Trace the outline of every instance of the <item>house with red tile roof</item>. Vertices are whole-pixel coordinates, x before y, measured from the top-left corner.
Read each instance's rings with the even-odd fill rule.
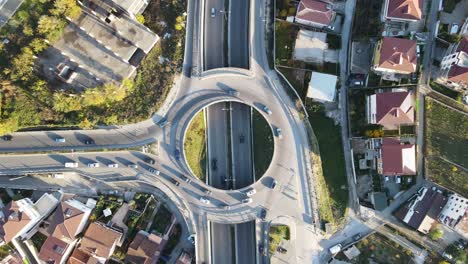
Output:
[[[51,221],[48,230],[49,235],[39,252],[39,259],[47,263],[64,263],[70,254],[77,241],[76,236],[83,231],[93,208],[91,208],[76,200],[69,200],[60,203],[57,209],[51,217]]]
[[[379,93],[367,96],[366,101],[366,114],[368,123],[381,125],[385,130],[396,130],[402,125],[413,124],[415,116],[415,100],[412,92],[400,91],[398,92],[387,92]]]
[[[412,175],[416,175],[416,159],[415,144],[406,144],[395,138],[383,138],[381,148],[379,152],[379,156],[377,162],[378,173],[385,176]]]
[[[417,44],[416,40],[412,40],[392,37],[384,37],[376,47],[374,55],[374,62],[373,71],[381,75],[384,79],[393,80],[398,79],[398,75],[407,75],[416,72],[417,64],[417,59],[416,48]]]
[[[403,22],[419,21],[422,17],[422,12],[423,0],[385,0],[383,11],[383,16],[384,20],[388,20],[392,21]]]
[[[454,89],[460,91],[468,91],[468,37],[464,37],[458,44],[451,46],[447,52],[448,55],[444,56],[441,62],[440,67],[440,78],[437,79],[437,82]]]
[[[28,198],[21,199],[17,201],[12,201],[2,208],[0,212],[0,245],[8,243],[13,239],[18,237],[24,239],[39,223],[43,219],[50,214],[59,201],[53,196],[51,194],[45,193],[41,198],[34,203]]]
[[[297,12],[295,18],[295,22],[301,24],[321,28],[328,26],[332,23],[336,15],[334,11],[332,2],[325,0],[301,0],[298,6]]]
[[[148,233],[142,230],[140,230],[135,237],[129,247],[127,253],[125,260],[126,263],[139,264],[156,264],[167,241],[162,236],[152,233]]]
[[[90,263],[104,263],[113,253],[117,244],[120,240],[122,236],[122,232],[118,230],[100,223],[94,222],[89,225],[89,226],[80,242],[80,245],[73,252],[67,263],[71,263],[73,264],[78,263],[82,264],[83,263],[89,264]]]

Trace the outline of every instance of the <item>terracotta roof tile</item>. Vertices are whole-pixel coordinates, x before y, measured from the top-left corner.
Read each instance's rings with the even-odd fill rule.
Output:
[[[129,247],[125,261],[129,263],[140,264],[150,264],[157,263],[161,252],[165,245],[167,241],[161,237],[154,234],[149,234],[145,232],[140,231],[135,237]]]
[[[416,46],[417,44],[415,40],[411,40],[398,38],[388,37],[384,37],[381,44],[380,55],[379,60],[377,63],[379,68],[383,68],[400,72],[411,73],[416,71],[417,58],[416,53]]]
[[[94,222],[90,224],[81,241],[79,248],[85,252],[92,253],[100,257],[107,258],[113,253],[111,251],[114,245],[121,239],[122,233],[116,230]]]
[[[329,25],[333,17],[333,9],[331,3],[327,1],[309,0],[301,0],[298,8],[296,18],[301,19],[320,24]]]
[[[31,220],[31,219],[25,212],[21,212],[16,201],[12,201],[7,204],[3,209],[2,207],[3,218],[0,218],[0,236],[5,243],[9,243]]]
[[[382,159],[383,175],[391,176],[394,175],[415,175],[416,171],[415,164],[415,146],[412,144],[400,144],[399,140],[391,138],[384,138],[383,140],[381,152],[382,152]],[[406,149],[409,152],[405,152]]]
[[[393,18],[397,18],[413,20],[420,20],[422,17],[422,8],[423,0],[388,0],[387,17]]]
[[[55,237],[51,236],[49,236],[44,243],[41,248],[39,254],[39,259],[49,264],[56,264],[60,263],[69,244]]]
[[[60,239],[69,239],[73,240],[74,239],[79,226],[84,216],[84,212],[72,206],[65,202],[61,202],[57,209],[54,213],[52,222],[49,228],[49,233],[56,237]]]
[[[396,129],[399,125],[404,124],[409,124],[414,122],[414,101],[411,93],[407,92],[386,92],[376,94],[376,119],[377,123],[383,126],[388,129]]]

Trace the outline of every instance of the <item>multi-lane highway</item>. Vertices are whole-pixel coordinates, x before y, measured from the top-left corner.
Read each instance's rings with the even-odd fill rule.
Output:
[[[248,222],[257,218],[262,207],[268,209],[267,221],[276,221],[281,217],[287,216],[289,223],[294,229],[293,239],[296,255],[290,258],[300,263],[312,263],[321,249],[314,231],[313,215],[317,210],[311,206],[310,175],[310,160],[307,133],[293,102],[279,82],[275,71],[269,68],[266,56],[264,11],[266,7],[264,1],[252,1],[250,7],[254,15],[249,18],[250,70],[228,69],[220,71],[206,72],[194,78],[182,77],[176,83],[163,107],[150,119],[140,123],[116,127],[108,127],[96,130],[64,131],[46,131],[14,133],[11,142],[0,142],[0,152],[15,152],[60,150],[70,152],[63,155],[68,159],[76,160],[80,163],[78,168],[63,168],[64,160],[48,155],[8,155],[0,156],[0,171],[10,174],[22,174],[36,170],[47,171],[57,171],[61,170],[75,172],[105,183],[122,176],[127,185],[133,182],[145,183],[164,192],[178,194],[171,197],[187,210],[186,216],[197,224],[196,231],[197,261],[209,263],[210,255],[204,243],[208,240],[204,230],[207,230],[207,221],[229,224]],[[283,139],[275,138],[275,153],[266,175],[279,181],[277,188],[273,191],[261,180],[252,185],[258,192],[252,196],[252,203],[241,203],[245,197],[245,189],[226,191],[212,188],[191,175],[182,152],[180,159],[174,157],[174,149],[183,149],[184,133],[194,115],[208,105],[223,101],[238,101],[256,108],[259,104],[267,105],[273,111],[272,115],[264,115],[268,123],[283,130]],[[114,152],[86,153],[77,151],[84,149],[96,149],[140,146],[157,140],[160,145],[159,156],[150,156],[155,160],[155,164],[148,164],[138,155],[149,155],[136,152]],[[207,34],[205,34],[205,64],[210,61],[209,56],[221,56],[218,47],[206,48]],[[135,171],[125,166],[125,162],[119,161],[118,157],[141,164]],[[206,32],[211,31],[217,34],[223,30],[223,26],[213,24],[204,28]],[[206,189],[212,190],[208,205],[200,200]],[[100,164],[99,168],[83,167],[88,163],[86,159],[97,160]],[[107,159],[119,164],[119,168],[104,168]],[[203,47],[203,45],[192,45],[193,36],[188,36],[186,47]],[[151,166],[160,171],[160,176],[148,170],[145,165]],[[207,0],[204,12],[205,16],[210,13],[211,7]],[[169,121],[162,127],[156,125],[163,117]],[[184,61],[184,72],[192,66],[190,61]],[[239,95],[229,95],[229,89],[238,90]],[[172,180],[180,181],[180,187],[172,184]],[[64,138],[66,142],[56,142],[56,138]],[[183,175],[191,178],[192,182],[186,182]],[[209,40],[216,44],[223,41]],[[88,138],[93,141],[87,145]],[[110,179],[106,175],[114,175]],[[115,184],[114,189],[121,185]],[[195,11],[189,10],[189,15]]]
[[[204,70],[208,70],[226,66],[225,65],[224,42],[225,26],[227,22],[225,12],[224,0],[205,0],[204,21],[204,37],[203,39],[204,43],[204,47],[202,47],[204,50]]]

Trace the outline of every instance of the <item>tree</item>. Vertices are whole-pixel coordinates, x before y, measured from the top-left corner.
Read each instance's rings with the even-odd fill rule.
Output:
[[[428,234],[429,238],[435,241],[441,239],[443,235],[443,231],[437,226],[436,226],[432,228],[431,228],[430,232]]]
[[[81,13],[81,9],[79,5],[77,5],[76,0],[56,0],[54,4],[54,9],[50,10],[53,15],[58,16],[62,15],[69,18],[74,19],[78,17]]]
[[[55,94],[54,92],[54,104],[53,109],[59,112],[64,112],[64,113],[73,111],[77,111],[82,109],[82,103],[79,97],[77,96],[70,96],[63,93],[56,92]]]
[[[46,49],[48,45],[44,39],[38,38],[36,38],[32,40],[30,44],[31,49],[33,50],[35,54],[37,54],[41,52],[45,49]]]
[[[10,118],[2,122],[0,122],[0,135],[8,134],[16,131],[17,129],[18,131],[18,120],[15,118]]]
[[[42,16],[41,16],[38,22],[38,26],[37,28],[38,32],[46,37],[46,39],[52,42],[56,41],[60,36],[66,24],[64,20],[54,16],[50,16],[44,15]]]
[[[136,20],[140,23],[143,24],[145,23],[145,19],[143,15],[141,14],[137,14],[136,16]]]
[[[23,47],[25,48],[22,48],[21,53],[13,59],[12,64],[11,70],[6,69],[3,73],[10,74],[10,78],[13,80],[25,80],[29,79],[32,73],[32,69],[34,62],[34,54],[31,48],[27,47]]]

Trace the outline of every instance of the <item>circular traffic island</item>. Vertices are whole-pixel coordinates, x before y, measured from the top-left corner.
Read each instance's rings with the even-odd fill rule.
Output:
[[[193,117],[184,135],[184,154],[187,164],[194,176],[212,187],[225,190],[241,189],[252,184],[261,178],[270,165],[274,150],[274,142],[272,129],[263,115],[268,115],[268,112],[261,113],[253,107],[239,102],[229,101],[215,103],[204,108]]]

